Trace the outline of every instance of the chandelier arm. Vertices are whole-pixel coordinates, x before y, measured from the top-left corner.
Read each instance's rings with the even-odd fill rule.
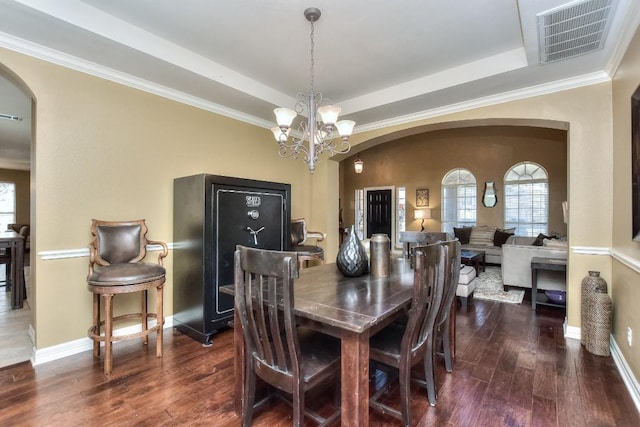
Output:
[[[350,144],[346,141],[342,140],[341,148],[339,150],[337,147],[333,146],[327,148],[327,150],[332,154],[330,155],[341,154],[345,154],[349,152],[351,148]]]
[[[294,159],[298,159],[300,156],[300,154],[303,154],[302,160],[306,163],[310,164],[314,163],[317,159],[317,155],[313,162],[311,162],[311,159],[304,145],[297,144],[293,143],[283,143],[285,142],[279,144],[279,151],[278,153],[280,157],[285,158],[293,157]],[[314,167],[315,170],[315,164]]]

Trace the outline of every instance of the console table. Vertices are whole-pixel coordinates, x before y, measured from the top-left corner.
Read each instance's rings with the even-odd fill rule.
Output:
[[[443,232],[431,232],[409,231],[399,232],[400,235],[399,240],[403,245],[403,258],[410,258],[410,248],[411,244],[429,244],[434,243],[438,241],[447,241],[447,233]]]
[[[532,289],[531,293],[532,309],[536,311],[536,305],[543,305],[566,308],[566,306],[562,304],[551,303],[545,296],[544,299],[538,300],[537,280],[538,270],[564,271],[566,275],[566,259],[547,258],[539,257],[535,257],[531,259]]]

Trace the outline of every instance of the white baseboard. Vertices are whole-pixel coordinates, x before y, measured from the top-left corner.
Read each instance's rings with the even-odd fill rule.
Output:
[[[612,334],[610,336],[610,347],[611,355],[621,376],[639,413],[640,411],[640,386],[631,369],[624,358]],[[565,338],[581,339],[581,328],[567,325],[565,317],[564,330],[564,334]]]
[[[37,350],[35,347],[31,358],[31,362],[33,366],[56,360],[82,352],[92,350],[94,341],[87,337]],[[129,327],[119,328],[113,332],[118,335],[129,334],[138,332],[142,329],[140,325],[134,325]],[[165,317],[164,329],[173,328],[173,316]],[[29,333],[32,337],[33,328],[30,327]],[[150,322],[149,325],[152,326],[156,323]],[[33,336],[31,341],[35,342],[35,337]],[[113,344],[118,346],[118,341]]]
[[[567,324],[567,320],[565,317],[565,321],[563,325],[564,329],[564,337],[574,339],[581,340],[581,329],[580,327],[570,326]]]
[[[611,355],[625,384],[638,411],[640,412],[640,386],[631,369],[624,358],[617,343],[611,334],[610,341]]]

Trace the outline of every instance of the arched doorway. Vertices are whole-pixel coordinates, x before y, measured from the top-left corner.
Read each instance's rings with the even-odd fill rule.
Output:
[[[569,153],[568,122],[548,120],[513,118],[487,118],[434,123],[401,130],[373,138],[356,145],[349,154],[340,159],[340,199],[343,208],[342,215],[346,224],[355,223],[356,191],[362,188],[395,185],[407,190],[406,208],[411,214],[416,204],[417,190],[430,189],[431,204],[425,206],[431,210],[432,219],[427,222],[430,231],[441,231],[440,183],[444,173],[455,167],[466,167],[478,175],[481,184],[494,180],[502,191],[502,176],[508,167],[526,158],[540,156],[554,169],[554,191],[549,208],[552,215],[551,230],[566,234],[567,226],[563,221],[562,203],[568,197],[568,176],[567,161]],[[503,223],[503,208],[501,203],[498,208],[490,209],[480,206],[479,224],[494,224],[499,225]],[[357,158],[365,163],[364,173],[355,173],[352,163]],[[414,220],[412,215],[406,215],[408,229],[420,230],[419,222]],[[538,143],[553,146],[553,152],[541,149]],[[406,217],[400,212],[397,217]]]
[[[7,230],[7,223],[31,224],[31,168],[32,132],[34,96],[24,82],[10,70],[0,64],[0,180],[5,186],[14,190],[12,208],[1,208],[0,216],[1,230]],[[12,309],[11,304],[10,292],[6,285],[6,266],[0,266],[0,289],[0,341],[0,367],[6,366],[31,359],[33,353],[35,337],[34,293],[35,289],[31,280],[31,271],[30,252],[25,252],[25,278],[27,285],[27,296],[22,309]]]

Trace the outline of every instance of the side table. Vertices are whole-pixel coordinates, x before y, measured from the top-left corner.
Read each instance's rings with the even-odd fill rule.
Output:
[[[538,270],[562,271],[566,273],[566,259],[547,258],[539,257],[533,257],[531,261],[532,286],[531,297],[532,310],[536,310],[536,305],[543,305],[566,308],[566,306],[562,304],[551,303],[544,295],[538,295],[537,284]]]
[[[480,267],[482,267],[482,272],[485,272],[485,251],[480,251],[465,249],[461,250],[461,263],[465,265],[473,266],[476,270],[476,274],[479,275],[480,273]]]

